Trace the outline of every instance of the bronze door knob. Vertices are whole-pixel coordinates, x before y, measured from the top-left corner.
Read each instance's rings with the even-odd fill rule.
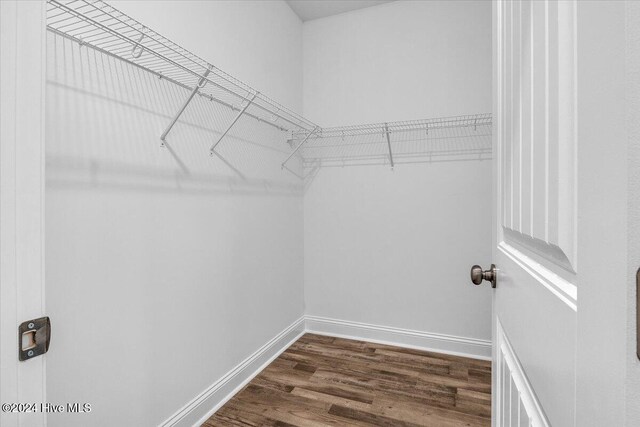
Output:
[[[496,288],[497,275],[496,266],[492,263],[489,270],[484,270],[478,265],[474,265],[471,269],[470,275],[472,283],[479,285],[485,280],[491,283],[492,288]]]

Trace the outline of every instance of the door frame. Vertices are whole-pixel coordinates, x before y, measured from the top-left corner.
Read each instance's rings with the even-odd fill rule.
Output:
[[[0,367],[0,403],[46,403],[46,355],[23,362],[18,362],[18,325],[26,320],[43,316],[45,311],[44,266],[44,244],[45,152],[44,139],[45,128],[46,4],[43,0],[37,2],[12,0],[0,2],[0,125]],[[8,427],[46,425],[46,414],[39,411],[30,413],[0,412],[0,425]]]
[[[638,405],[633,395],[627,396],[627,382],[626,359],[635,353],[635,342],[626,335],[632,324],[627,322],[627,307],[633,308],[636,300],[627,296],[628,268],[632,267],[628,259],[629,181],[629,169],[635,166],[628,161],[626,74],[626,2],[621,1],[577,2],[576,12],[577,100],[577,179],[578,233],[577,244],[578,296],[576,353],[576,426],[627,426],[626,404]]]

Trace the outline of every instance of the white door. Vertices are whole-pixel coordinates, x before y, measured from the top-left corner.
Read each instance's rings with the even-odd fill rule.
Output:
[[[619,90],[624,70],[624,2],[525,1],[494,1],[494,209],[494,261],[498,269],[494,301],[493,426],[624,426],[624,374],[617,368],[625,362],[624,311],[619,303],[624,300],[625,274],[625,147],[619,131],[624,128],[624,97]]]
[[[494,259],[499,270],[497,287],[494,293],[494,401],[495,426],[573,426],[575,409],[577,281],[576,268],[576,199],[575,76],[574,2],[524,1],[496,2],[494,16],[494,107],[496,219]]]

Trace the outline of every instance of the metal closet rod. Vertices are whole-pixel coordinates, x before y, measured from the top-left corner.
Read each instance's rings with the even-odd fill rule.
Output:
[[[179,63],[142,43],[142,37],[138,40],[133,40],[128,36],[117,31],[86,15],[55,0],[47,0],[50,4],[82,21],[86,22],[103,31],[132,45],[132,53],[138,50],[133,56],[137,58],[145,51],[181,70],[222,90],[236,97],[244,99],[244,95],[237,92],[213,80],[208,77],[209,72],[213,70],[216,76],[223,79],[244,92],[258,93],[248,86],[246,88],[231,80],[220,72],[216,72],[218,69],[208,63],[204,73],[200,73]],[[257,102],[253,102],[254,106],[271,115],[283,120],[299,129],[315,126],[313,123],[302,117],[290,113],[291,119],[281,114],[280,111],[287,110],[262,95],[259,100],[272,108],[266,107]],[[156,39],[151,39],[198,66],[205,68],[200,64],[184,54]],[[104,14],[126,25],[130,28],[151,38],[146,34],[108,13],[100,10]],[[107,52],[107,50],[94,45],[90,42],[83,41],[77,37],[68,35],[82,43]],[[142,68],[164,77],[164,75],[142,65],[136,64]],[[111,55],[131,63],[136,63],[126,59],[119,55],[111,53]],[[67,34],[49,25],[49,28],[59,33]],[[85,3],[94,6],[103,2]],[[267,120],[251,115],[268,124]],[[211,99],[213,95],[202,94]],[[184,50],[194,57],[200,59],[186,50]]]

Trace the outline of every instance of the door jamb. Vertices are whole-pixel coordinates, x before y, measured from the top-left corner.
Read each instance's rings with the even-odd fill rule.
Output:
[[[45,1],[31,2],[13,0],[0,2],[0,115],[0,362],[0,402],[5,403],[46,403],[46,355],[22,362],[18,361],[18,326],[22,321],[43,316],[45,307],[44,270],[44,164],[46,43],[46,5]],[[38,406],[38,411],[29,413],[0,412],[0,424],[7,427],[46,426],[46,414],[41,412]]]

